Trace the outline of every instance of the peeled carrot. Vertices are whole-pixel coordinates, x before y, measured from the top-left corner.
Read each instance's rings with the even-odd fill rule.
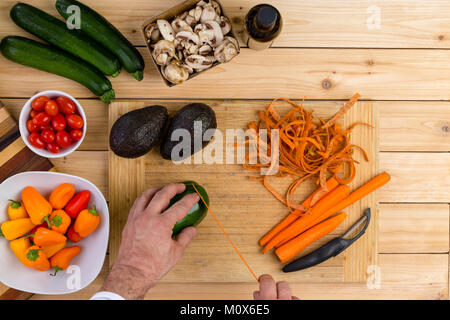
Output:
[[[350,191],[349,187],[346,185],[341,185],[329,193],[310,209],[307,211],[305,215],[297,220],[270,240],[265,247],[262,252],[265,253],[276,246],[279,246],[289,241],[318,223],[317,218],[335,206],[349,195]]]
[[[390,175],[385,172],[378,175],[362,186],[354,191],[350,195],[334,206],[328,210],[328,212],[324,214],[330,216],[333,214],[339,212],[362,198],[366,196],[377,189],[381,187],[390,181]]]
[[[334,230],[344,221],[347,216],[347,213],[341,213],[326,220],[310,229],[293,239],[288,242],[276,250],[275,252],[281,262],[286,262],[295,257],[299,253],[309,246],[312,243],[328,234]]]
[[[264,236],[260,239],[259,244],[264,247],[268,242],[280,232],[290,225],[299,218],[299,216],[305,211],[299,210],[295,210],[295,211],[286,216],[280,223],[273,228]],[[316,202],[326,196],[330,192],[336,188],[339,184],[336,179],[333,177],[326,182],[326,189],[320,187],[316,190],[307,198],[304,201],[301,205],[306,208],[310,208],[312,201]]]

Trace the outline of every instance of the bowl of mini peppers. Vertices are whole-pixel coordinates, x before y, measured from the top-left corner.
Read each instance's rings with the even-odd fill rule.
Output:
[[[25,172],[7,179],[0,186],[0,219],[0,254],[4,263],[0,264],[0,281],[6,285],[24,291],[43,294],[59,294],[75,292],[85,287],[97,277],[103,265],[107,247],[109,231],[109,215],[106,202],[102,194],[95,185],[84,179],[70,175],[52,172]]]

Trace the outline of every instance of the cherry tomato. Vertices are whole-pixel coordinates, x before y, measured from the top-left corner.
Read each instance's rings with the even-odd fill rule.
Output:
[[[37,111],[43,111],[47,102],[50,101],[50,98],[46,96],[41,96],[34,99],[31,105],[32,109],[36,110]]]
[[[56,135],[56,142],[60,147],[65,148],[69,147],[72,143],[72,140],[68,132],[66,131],[58,131]]]
[[[39,132],[39,128],[38,126],[34,124],[32,120],[28,120],[27,123],[27,128],[30,133],[32,133]]]
[[[45,130],[55,131],[54,130],[54,129],[52,125],[50,124],[46,125],[44,125],[39,127],[39,129],[41,132]]]
[[[55,139],[55,133],[51,130],[43,130],[41,133],[41,137],[44,142],[48,143],[52,143]]]
[[[75,129],[70,132],[70,135],[73,141],[77,141],[81,140],[83,136],[83,131],[81,130]]]
[[[66,97],[62,96],[61,96],[57,98],[56,101],[59,107],[60,112],[61,112],[68,115],[70,114],[74,114],[76,110],[76,106],[74,102],[70,99]]]
[[[81,116],[74,114],[70,115],[67,115],[66,117],[66,121],[68,126],[74,129],[80,129],[83,127],[84,123],[83,119]]]
[[[33,146],[39,149],[44,149],[46,146],[45,142],[42,139],[39,133],[31,133],[28,138],[29,143]]]
[[[32,118],[34,118],[39,112],[40,111],[32,110],[31,109],[30,116]]]
[[[48,143],[47,146],[47,150],[52,153],[56,154],[60,152],[60,147],[57,143],[51,142],[53,143]]]
[[[52,116],[56,116],[59,112],[59,108],[57,103],[53,100],[51,100],[47,102],[45,106],[45,111],[48,115]]]
[[[40,112],[32,119],[33,123],[37,125],[38,126],[48,125],[51,121],[51,117],[47,114],[44,112]]]
[[[52,124],[53,128],[57,131],[61,131],[65,129],[66,127],[66,121],[63,115],[61,114],[59,114],[52,118]]]

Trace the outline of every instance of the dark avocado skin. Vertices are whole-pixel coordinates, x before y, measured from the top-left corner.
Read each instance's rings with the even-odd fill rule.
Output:
[[[175,236],[185,228],[190,226],[194,226],[199,224],[205,217],[208,211],[206,206],[200,198],[198,203],[193,206],[184,218],[176,223],[173,229],[173,236]],[[209,207],[209,199],[208,195],[206,191],[202,186],[197,183],[193,181],[186,181],[181,183],[186,184],[186,190],[182,193],[177,195],[171,199],[169,206],[170,207],[178,201],[182,199],[186,194],[196,193],[193,184]]]
[[[168,120],[168,113],[166,108],[162,106],[150,106],[144,108],[132,111],[121,116],[114,124],[110,133],[110,148],[116,155],[127,158],[136,158],[148,153],[160,138]]]
[[[160,150],[161,156],[165,159],[172,160],[171,154],[173,149],[180,141],[171,141],[171,137],[173,132],[178,129],[184,129],[188,130],[191,136],[191,154],[180,154],[180,158],[176,160],[182,160],[187,158],[204,148],[210,141],[203,141],[201,149],[194,150],[194,121],[202,121],[202,138],[207,129],[216,129],[217,127],[216,117],[214,111],[208,105],[201,103],[192,103],[184,107],[175,115],[163,140]]]

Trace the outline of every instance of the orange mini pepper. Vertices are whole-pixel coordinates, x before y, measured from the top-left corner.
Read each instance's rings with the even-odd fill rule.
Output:
[[[12,241],[11,240],[9,244],[12,251],[18,259],[22,264],[27,265],[26,254],[27,249],[32,246],[28,237],[23,237]]]
[[[2,224],[0,228],[1,232],[6,239],[9,240],[13,240],[18,238],[24,235],[33,229],[35,225],[32,223],[31,219],[27,218],[22,218],[24,219],[19,219],[7,221]]]
[[[50,260],[51,265],[55,270],[55,274],[54,272],[53,276],[56,276],[57,272],[61,270],[66,270],[68,267],[73,258],[77,256],[81,251],[81,248],[78,246],[74,246],[72,247],[68,247],[63,249],[54,255]]]
[[[23,218],[28,218],[28,215],[24,207],[21,202],[13,200],[9,200],[10,202],[10,204],[8,206],[8,215],[10,220],[22,219]]]
[[[56,210],[50,215],[50,219],[51,229],[58,232],[62,234],[65,234],[71,223],[71,219],[70,217],[65,211],[61,210]]]
[[[28,248],[25,254],[26,258],[26,266],[27,266],[36,270],[41,271],[46,271],[50,269],[50,263],[44,252],[41,247],[35,246],[30,246],[32,247]]]
[[[54,190],[51,194],[49,198],[50,203],[54,209],[63,209],[72,198],[73,197],[75,193],[75,189],[73,185],[69,183],[64,183],[55,188]]]
[[[86,209],[80,212],[75,222],[74,227],[74,231],[78,233],[82,238],[86,237],[96,230],[100,222],[100,217],[96,209],[95,204],[92,209]]]
[[[30,186],[25,188],[22,192],[22,200],[26,210],[33,224],[37,225],[42,223],[46,221],[48,222],[48,217],[52,211],[52,207],[50,203],[33,187]]]
[[[33,240],[35,245],[40,247],[52,245],[61,243],[66,241],[66,237],[60,233],[43,227],[37,229],[37,230],[33,236]]]
[[[66,246],[66,242],[62,242],[60,243],[52,245],[44,246],[42,248],[47,258],[49,259]]]

